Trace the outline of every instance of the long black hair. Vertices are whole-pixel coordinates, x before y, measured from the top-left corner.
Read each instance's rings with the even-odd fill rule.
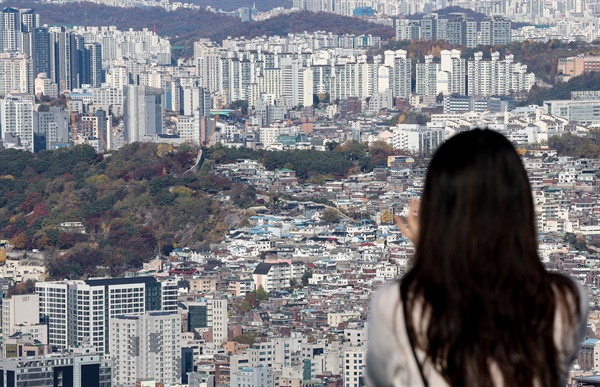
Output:
[[[573,315],[580,313],[578,291],[573,282],[563,275],[547,273],[537,253],[535,216],[531,190],[525,169],[515,149],[505,137],[494,131],[477,129],[455,135],[440,146],[431,161],[426,177],[419,213],[420,224],[413,265],[401,282],[401,291],[410,315],[421,309],[421,319],[407,318],[407,330],[414,343],[426,352],[427,358],[451,386],[493,386],[500,371],[504,385],[525,386],[558,386],[565,370],[560,365],[561,353],[554,340],[556,312],[560,313],[566,327],[575,323]]]

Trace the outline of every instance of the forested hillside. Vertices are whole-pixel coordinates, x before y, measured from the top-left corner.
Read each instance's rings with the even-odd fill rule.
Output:
[[[111,275],[117,275],[127,268],[138,267],[155,254],[159,248],[168,253],[176,243],[191,246],[220,241],[229,227],[242,219],[236,210],[254,203],[254,192],[251,188],[222,179],[204,171],[198,175],[182,174],[195,159],[196,151],[188,147],[173,148],[163,145],[135,143],[104,158],[87,145],[36,154],[23,151],[9,150],[0,152],[0,239],[9,239],[16,249],[65,250],[69,254],[59,255],[48,265],[52,277],[97,275],[97,265],[106,266]],[[83,222],[87,230],[85,235],[60,229],[61,222]],[[211,193],[228,191],[234,200],[232,204],[224,205],[211,197]]]

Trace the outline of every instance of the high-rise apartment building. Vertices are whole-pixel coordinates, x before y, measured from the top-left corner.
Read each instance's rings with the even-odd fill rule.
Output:
[[[401,19],[397,20],[396,29],[396,39],[401,40],[445,40],[453,44],[460,45],[470,48],[476,47],[478,44],[485,45],[497,45],[510,43],[511,39],[511,21],[505,17],[499,16],[491,16],[486,18],[478,24],[475,20],[468,18],[465,13],[452,13],[445,17],[442,17],[435,13],[424,15],[419,21],[411,21]]]
[[[283,58],[281,65],[281,93],[282,97],[289,99],[294,107],[300,105],[305,106],[313,106],[313,73],[310,67],[304,66],[301,59]]]
[[[398,97],[407,98],[411,93],[411,75],[412,71],[411,66],[411,59],[407,57],[407,52],[404,50],[398,50],[396,51],[386,51],[384,54],[385,60],[384,64],[391,67],[390,72],[390,81],[394,97]]]
[[[480,39],[479,44],[484,45],[505,45],[511,43],[511,23],[510,19],[500,16],[492,16],[482,20],[480,24]]]
[[[181,317],[175,312],[149,312],[136,316],[118,316],[110,318],[110,354],[114,363],[113,372],[113,387],[124,387],[133,386],[139,379],[152,379],[163,384],[176,384],[181,382]]]
[[[466,61],[461,58],[461,52],[458,50],[443,50],[441,53],[441,72],[445,73],[444,79],[447,81],[444,85],[440,76],[438,79],[438,93],[449,94],[454,94],[465,95],[466,91]]]
[[[33,95],[27,94],[8,94],[2,99],[0,99],[0,115],[1,137],[4,147],[9,148],[15,148],[27,150],[33,152],[34,150],[34,122],[33,115],[34,99]]]
[[[424,96],[434,96],[438,94],[437,81],[438,83],[438,74],[441,68],[441,64],[433,62],[433,55],[425,55],[425,63],[417,63],[416,68],[416,86],[415,90],[416,94]]]
[[[15,52],[24,53],[31,57],[32,51],[32,31],[37,27],[39,20],[39,16],[31,9],[21,9],[10,7],[3,9],[0,15],[0,52]]]
[[[108,351],[109,331],[109,319],[117,316],[128,315],[139,315],[149,311],[177,311],[177,285],[175,281],[168,280],[159,282],[154,277],[138,277],[134,278],[95,279],[82,281],[36,282],[36,292],[40,297],[40,314],[48,321],[49,337],[49,344],[60,349],[77,346],[91,347],[100,354]]]
[[[163,133],[163,93],[162,89],[157,89],[144,86],[139,86],[127,85],[124,90],[124,110],[125,132],[125,142],[130,143],[138,141],[143,141],[145,136],[151,136]]]
[[[31,58],[21,53],[8,53],[0,53],[0,96],[4,96],[10,93],[33,93],[34,87],[34,79],[32,71],[33,70]]]

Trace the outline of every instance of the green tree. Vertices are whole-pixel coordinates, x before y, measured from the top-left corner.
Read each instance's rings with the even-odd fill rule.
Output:
[[[232,339],[232,341],[242,344],[245,344],[250,345],[254,344],[256,339],[258,336],[257,332],[251,331],[247,331],[237,336]]]
[[[303,286],[307,286],[309,283],[309,279],[311,279],[313,275],[313,272],[309,270],[305,271],[302,277],[301,282]]]
[[[326,222],[329,223],[336,223],[340,220],[339,213],[336,209],[329,208],[325,208],[322,214],[321,219]]]
[[[259,286],[255,292],[256,292],[256,298],[259,303],[260,303],[269,299],[269,296],[262,285],[259,285]]]

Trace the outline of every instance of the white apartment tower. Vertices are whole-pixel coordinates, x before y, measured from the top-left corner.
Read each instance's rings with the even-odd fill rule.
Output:
[[[181,382],[181,319],[178,313],[172,312],[149,312],[138,316],[119,316],[110,319],[110,353],[114,364],[113,369],[113,386],[120,387],[133,386],[139,379],[151,379],[166,384],[176,384]]]
[[[438,80],[438,73],[440,72],[441,64],[433,62],[433,55],[425,55],[425,63],[417,63],[416,68],[416,94],[424,96],[434,96],[438,94],[437,86]]]
[[[394,69],[390,71],[391,83],[390,81],[393,91],[393,96],[396,97],[408,98],[411,93],[411,59],[407,57],[407,52],[404,50],[399,50],[395,51],[384,51],[384,64]]]
[[[5,98],[0,100],[0,113],[1,139],[5,148],[15,148],[24,149],[33,152],[34,148],[33,134],[34,130],[33,108],[34,106],[33,95],[23,94],[7,94]]]
[[[207,89],[211,92],[217,92],[221,91],[222,80],[221,75],[221,48],[212,42],[201,41],[194,43],[194,58],[197,69],[197,73],[201,80],[201,86]]]
[[[455,49],[450,51],[446,50],[441,51],[441,66],[440,70],[445,74],[441,75],[438,75],[438,93],[449,94],[454,94],[465,95],[466,91],[466,64],[465,60],[461,58],[461,51]]]
[[[304,66],[301,59],[283,58],[281,62],[281,79],[282,83],[281,88],[281,95],[291,101],[293,106],[312,106],[313,102],[313,72],[311,68]]]
[[[399,124],[393,130],[393,145],[394,149],[400,149],[418,153],[424,155],[431,155],[445,139],[445,123],[430,122],[425,126],[421,126],[417,124]]]
[[[6,95],[12,92],[21,93],[32,93],[34,89],[33,74],[32,60],[24,54],[6,53],[0,53],[0,96]]]

